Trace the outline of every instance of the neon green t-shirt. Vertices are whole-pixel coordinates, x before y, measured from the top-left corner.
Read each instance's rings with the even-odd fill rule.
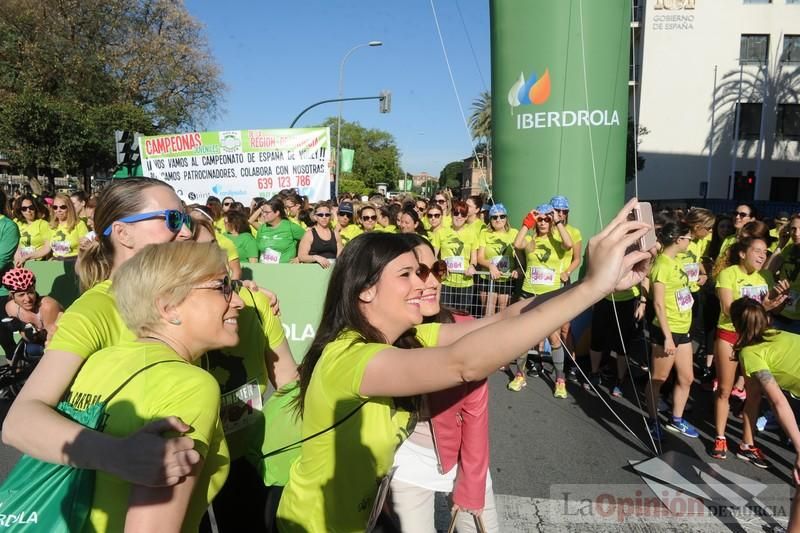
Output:
[[[637,285],[629,289],[622,291],[618,291],[611,294],[605,297],[606,300],[616,302],[624,302],[629,301],[640,296],[641,292],[640,287]]]
[[[484,221],[479,217],[477,219],[470,223],[465,224],[472,230],[474,234],[476,243],[480,238],[481,234],[487,227]]]
[[[676,259],[680,262],[684,271],[687,275],[691,292],[696,293],[700,288],[699,282],[701,271],[701,261],[708,243],[705,239],[695,239],[690,241],[688,246],[686,252],[680,253],[676,255]]]
[[[306,224],[301,221],[300,221],[298,217],[295,217],[287,216],[287,220],[288,220],[293,223],[298,225],[304,229],[302,230],[306,230],[307,228]]]
[[[228,444],[232,461],[245,455],[254,466],[260,463],[263,438],[265,431],[263,413],[263,397],[267,389],[268,375],[264,356],[286,340],[280,319],[273,314],[266,296],[260,291],[253,292],[244,287],[238,292],[244,303],[238,318],[239,335],[240,341],[236,347],[209,351],[201,360],[201,364],[218,381],[222,395],[220,417]]]
[[[23,222],[18,222],[20,235],[19,248],[24,255],[28,256],[41,249],[49,239],[50,228],[48,222],[42,218],[29,223]]]
[[[517,229],[512,228],[507,231],[501,232],[487,229],[481,232],[478,242],[478,246],[483,249],[484,257],[495,265],[500,271],[504,273],[499,279],[504,281],[510,279],[510,272],[516,267],[515,252],[513,244],[518,232]],[[482,279],[488,279],[489,275],[482,275]]]
[[[582,242],[582,234],[577,228],[569,224],[565,224],[565,228],[573,243],[573,245]],[[573,251],[571,247],[564,252],[562,263],[563,261],[562,271],[566,270],[572,262],[573,258]],[[556,242],[563,245],[563,241],[557,227],[553,233],[553,237]]]
[[[76,257],[78,254],[80,240],[90,231],[84,222],[79,220],[71,231],[65,223],[59,223],[57,227],[49,229],[48,238],[50,242],[52,254],[54,258]]]
[[[342,245],[344,246],[348,243],[354,238],[363,233],[363,229],[362,229],[357,225],[352,223],[340,231],[340,235],[342,240]]]
[[[223,216],[213,222],[213,226],[215,230],[215,232],[221,234],[225,233],[226,230],[225,225],[225,217]]]
[[[777,249],[779,241],[779,236],[780,238],[779,231],[775,228],[771,228],[769,232],[770,237],[772,237],[773,241],[769,246],[768,249],[769,252],[774,253]]]
[[[727,250],[735,243],[737,239],[736,234],[732,234],[725,238],[721,244],[720,247],[718,258],[724,257]]]
[[[378,233],[397,233],[397,229],[395,225],[393,224],[388,224],[390,225],[384,227],[379,224],[375,224],[374,231]]]
[[[134,340],[136,336],[125,324],[117,309],[111,287],[111,280],[105,280],[88,290],[70,305],[58,321],[58,327],[47,349],[74,353],[84,359],[101,349],[110,347],[126,341]]]
[[[757,370],[768,370],[773,376],[781,389],[788,391],[796,396],[800,396],[800,359],[797,355],[800,351],[800,335],[782,331],[772,330],[765,336],[765,341],[758,344],[746,347],[741,350],[739,355],[745,375],[752,376]]]
[[[716,284],[716,288],[723,288],[731,290],[732,296],[734,301],[743,297],[748,297],[761,303],[774,284],[771,272],[764,270],[758,271],[748,274],[738,265],[734,265],[721,271],[718,276]],[[717,327],[732,332],[735,330],[730,317],[720,310],[720,313]]]
[[[543,236],[537,236],[527,243],[526,251],[527,266],[522,290],[530,294],[544,294],[558,289],[563,285],[560,277],[564,263],[564,255],[566,251],[562,242],[556,240],[552,232]]]
[[[471,253],[477,250],[477,242],[474,230],[465,225],[459,230],[444,228],[433,233],[433,246],[439,250],[439,255],[447,264],[448,274],[442,284],[453,288],[463,288],[473,286],[473,277],[463,274],[470,266]]]
[[[177,416],[192,428],[186,435],[194,440],[194,447],[205,459],[186,512],[182,532],[196,531],[209,503],[222,487],[227,476],[230,461],[218,414],[220,398],[218,385],[207,372],[184,361],[171,348],[159,342],[130,341],[104,350],[87,360],[78,373],[68,395],[68,401],[78,409],[84,409],[108,396],[137,371],[149,364],[159,361],[169,361],[144,370],[125,385],[106,407],[106,419],[100,431],[119,437],[130,435],[152,421],[170,416]],[[101,471],[97,470],[91,514],[83,531],[123,531],[131,483]]]
[[[668,326],[671,333],[683,334],[688,333],[691,326],[693,298],[690,291],[688,277],[678,259],[673,259],[663,253],[658,255],[653,265],[649,276],[652,284],[661,283],[664,287],[664,297]],[[660,326],[657,315],[653,321],[656,326]]]
[[[788,301],[781,312],[781,316],[793,320],[800,320],[800,275],[800,245],[796,245],[790,242],[780,253],[783,260],[780,268],[778,272],[778,279],[787,280],[790,285],[790,289]]]
[[[377,353],[393,347],[385,344],[363,342],[355,332],[347,330],[326,346],[315,368],[306,394],[302,433],[303,437],[325,430],[357,409],[355,413],[339,426],[303,443],[299,459],[292,465],[289,482],[284,489],[278,510],[278,523],[281,533],[304,532],[345,532],[364,531],[375,500],[379,481],[391,470],[396,450],[413,430],[414,421],[409,412],[396,407],[392,397],[364,397],[359,392],[364,372],[368,364]],[[440,324],[426,324],[417,327],[417,335],[426,347],[437,343]]]

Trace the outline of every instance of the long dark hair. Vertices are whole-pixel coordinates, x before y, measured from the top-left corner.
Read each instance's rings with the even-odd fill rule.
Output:
[[[679,238],[689,233],[690,233],[690,227],[686,224],[682,222],[671,221],[665,223],[657,233],[658,239],[665,248],[676,243]]]
[[[315,367],[327,345],[334,340],[345,330],[352,330],[360,336],[355,342],[376,343],[387,343],[386,337],[365,318],[360,309],[360,296],[363,291],[375,285],[379,280],[387,264],[404,253],[413,252],[414,246],[398,235],[383,233],[366,233],[351,241],[337,259],[329,283],[322,314],[322,318],[315,337],[299,368],[300,393],[298,397],[297,406],[302,416],[305,405],[305,397]]]
[[[733,350],[737,352],[746,347],[767,341],[775,331],[770,332],[771,328],[769,317],[762,304],[748,297],[744,297],[733,301],[730,307],[730,316],[735,329],[739,336]]]

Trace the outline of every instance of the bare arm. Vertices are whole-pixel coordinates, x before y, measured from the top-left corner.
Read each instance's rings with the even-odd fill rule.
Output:
[[[265,354],[265,361],[267,368],[270,381],[273,386],[278,389],[289,383],[298,379],[297,365],[294,359],[287,341],[285,340],[273,350],[268,350]]]
[[[559,220],[559,222],[554,224],[562,240],[562,246],[564,250],[573,249],[573,242],[571,237],[566,229],[566,227],[562,220]]]
[[[671,331],[669,327],[666,310],[665,301],[665,287],[663,283],[655,282],[653,285],[653,300],[654,310],[658,320],[661,329],[667,342],[671,342]]]
[[[134,483],[153,485],[168,485],[176,483],[190,471],[191,467],[200,457],[193,449],[193,440],[184,437],[166,440],[159,435],[170,430],[182,433],[191,429],[174,417],[155,422],[130,436],[122,439],[88,429],[58,414],[54,407],[63,396],[83,362],[82,358],[70,352],[47,350],[11,407],[3,423],[2,441],[36,458],[52,463],[73,465],[80,468],[105,471]]]
[[[181,531],[192,493],[197,483],[197,474],[202,471],[202,460],[195,467],[194,473],[186,477],[179,483],[171,487],[148,487],[140,485],[132,485],[128,501],[128,509],[125,522],[125,533],[149,532],[156,531],[167,533],[177,533]]]
[[[514,248],[520,250],[524,250],[527,246],[526,238],[527,234],[530,229],[526,226],[522,226],[518,232],[515,238],[514,244]]]
[[[722,313],[726,316],[730,317],[730,307],[733,302],[733,295],[731,289],[721,287],[717,287],[716,290],[718,298],[720,305],[720,309]]]
[[[791,441],[796,453],[800,456],[800,431],[797,421],[789,403],[779,385],[769,370],[759,370],[751,373],[751,379],[756,379],[772,406],[780,425]]]
[[[236,259],[229,261],[228,265],[230,274],[232,280],[237,280],[241,279],[242,270],[241,269],[241,264],[238,256]]]
[[[255,209],[249,218],[248,222],[253,229],[258,230],[261,224],[258,221],[259,218],[262,212],[262,208],[258,207],[260,208]]]
[[[576,270],[580,267],[582,250],[582,241],[578,241],[573,243],[572,248],[573,254],[573,258],[567,270],[568,275],[570,275]]]
[[[40,310],[43,326],[48,332],[52,327],[54,330],[56,322],[64,310],[59,303],[53,298],[44,296],[40,305]]]
[[[300,241],[298,245],[297,257],[301,263],[314,263],[317,261],[313,256],[309,255],[310,249],[312,243],[313,237],[311,233],[311,229],[307,229]]]

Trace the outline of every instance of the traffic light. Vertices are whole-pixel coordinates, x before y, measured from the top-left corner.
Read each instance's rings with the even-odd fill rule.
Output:
[[[391,92],[387,90],[380,92],[379,109],[379,113],[390,113],[391,109]]]
[[[130,169],[136,167],[140,161],[139,140],[140,134],[129,131],[125,131],[115,130],[116,152],[117,164]]]
[[[743,174],[737,170],[734,177],[734,182],[733,199],[742,201],[753,200],[755,191],[755,173],[752,171],[747,172],[747,174]]]

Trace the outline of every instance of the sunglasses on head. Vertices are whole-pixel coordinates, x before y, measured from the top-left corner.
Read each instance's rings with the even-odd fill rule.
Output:
[[[496,215],[489,217],[493,220],[505,220],[507,217],[507,215],[503,214],[499,214],[501,215]]]
[[[184,225],[191,230],[192,226],[192,220],[190,216],[182,211],[171,209],[155,211],[131,215],[117,220],[116,222],[131,223],[159,218],[164,218],[167,229],[173,233],[178,233]],[[107,227],[103,232],[103,236],[110,236],[112,231],[113,224]]]
[[[20,207],[20,211],[24,212],[25,211],[34,211],[35,209],[33,205],[24,205]]]
[[[536,220],[539,222],[551,222],[551,217],[549,216],[541,216],[536,218]]]
[[[227,303],[231,301],[233,292],[239,288],[242,283],[237,280],[231,280],[229,276],[226,276],[221,279],[214,281],[219,283],[218,284],[210,286],[198,286],[193,288],[198,289],[202,289],[217,290],[221,291],[224,298]]]
[[[746,212],[737,211],[733,213],[735,217],[742,217],[740,218],[750,217],[751,215],[750,213]]]
[[[448,271],[446,262],[442,260],[438,260],[430,267],[420,262],[417,272],[417,276],[423,281],[427,281],[428,277],[432,274],[436,280],[440,282],[447,277]]]
[[[326,218],[331,217],[331,213],[327,212],[317,212],[319,213],[315,213],[315,216],[319,218],[320,217],[324,217]]]
[[[360,217],[362,221],[376,221],[377,219],[377,215],[364,215]]]
[[[64,210],[64,211],[67,210],[67,206],[65,205],[57,205],[55,204],[51,207],[55,210],[59,211]]]

